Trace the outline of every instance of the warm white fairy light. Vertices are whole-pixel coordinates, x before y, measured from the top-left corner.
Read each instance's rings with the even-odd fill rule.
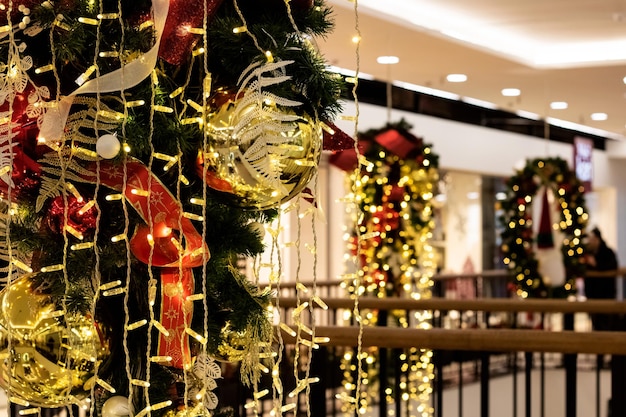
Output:
[[[19,397],[14,396],[10,395],[12,396],[9,396],[9,401],[15,404],[20,405],[24,407],[29,407],[30,405],[31,404],[27,401]]]
[[[150,359],[151,362],[156,363],[166,363],[171,362],[173,358],[170,356],[151,356]]]
[[[169,337],[170,333],[169,332],[159,321],[155,320],[151,320],[151,324],[161,333],[166,337]]]
[[[111,238],[111,242],[115,243],[118,242],[122,241],[127,239],[127,235],[125,234],[120,234],[116,235]]]
[[[125,101],[125,106],[128,108],[139,107],[145,105],[145,100],[140,99],[138,100]]]
[[[64,16],[62,14],[58,14],[54,20],[53,23],[53,25],[62,29],[66,31],[71,31],[72,27],[67,24],[63,22],[64,18]]]
[[[84,242],[82,243],[74,244],[70,246],[70,249],[73,251],[89,249],[94,247],[94,243],[92,242]]]
[[[174,111],[174,109],[172,107],[160,105],[153,105],[152,107],[154,111],[158,112],[167,113],[173,113]]]
[[[34,408],[32,408],[19,410],[18,414],[21,415],[26,415],[39,414],[41,411],[42,410],[38,407]]]
[[[40,269],[41,272],[43,273],[59,271],[63,270],[64,266],[63,264],[57,264],[55,265],[45,266]]]
[[[12,264],[18,268],[28,273],[32,273],[33,271],[33,269],[29,266],[27,265],[23,262],[16,258],[12,258],[11,261]]]
[[[85,17],[79,17],[78,20],[81,23],[89,25],[97,26],[99,23],[100,22],[96,19]]]
[[[108,297],[113,296],[120,295],[126,292],[125,288],[121,287],[113,289],[110,290],[104,291],[103,290],[102,294],[104,297]]]
[[[113,394],[117,392],[116,391],[115,388],[110,385],[110,384],[98,377],[96,377],[95,382],[106,390]]]
[[[120,16],[119,13],[101,13],[97,15],[97,18],[100,20],[112,20],[119,19]]]
[[[111,50],[113,51],[103,51],[99,52],[98,56],[102,58],[118,58],[119,56],[119,51],[115,50]]]
[[[203,336],[198,333],[192,329],[188,327],[186,327],[185,330],[185,332],[195,339],[201,344],[203,345],[206,344],[207,340],[206,337]]]
[[[124,119],[125,115],[122,113],[114,111],[106,110],[99,110],[97,113],[98,116],[100,116],[113,120],[117,120],[119,121]]]

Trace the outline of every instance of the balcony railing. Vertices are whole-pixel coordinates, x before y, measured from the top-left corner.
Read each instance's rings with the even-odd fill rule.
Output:
[[[338,369],[343,352],[356,348],[358,338],[363,348],[376,346],[380,355],[386,355],[392,360],[385,360],[380,366],[394,367],[393,358],[412,348],[432,349],[435,368],[434,391],[431,399],[435,417],[452,416],[444,403],[444,391],[457,390],[458,417],[463,417],[464,393],[468,384],[479,384],[479,416],[545,416],[550,402],[560,401],[567,417],[577,417],[581,401],[592,402],[594,410],[585,416],[607,417],[606,406],[601,397],[601,378],[610,375],[612,417],[626,415],[625,384],[622,377],[626,374],[626,334],[621,326],[610,332],[590,331],[590,326],[579,326],[589,314],[610,314],[623,326],[626,309],[626,303],[610,300],[571,301],[556,299],[477,298],[471,299],[449,299],[438,297],[422,300],[387,298],[359,297],[358,306],[361,311],[394,312],[403,311],[408,319],[414,312],[432,312],[432,329],[387,327],[379,325],[359,327],[345,320],[344,311],[354,311],[355,300],[343,297],[337,282],[316,282],[316,291],[328,306],[328,311],[315,313],[315,337],[329,337],[330,341],[312,354],[311,375],[320,372],[321,381],[311,386],[307,401],[314,416],[342,414],[335,396],[344,392],[340,373],[328,370]],[[407,378],[396,370],[379,370],[382,375],[396,375],[396,381],[381,381],[374,409],[381,416],[394,415],[398,417],[413,415],[399,399],[389,402],[384,390]],[[508,401],[510,408],[506,410],[490,410],[490,397],[494,383],[493,378],[502,375],[512,378],[513,388]],[[306,299],[292,297],[296,284],[281,284],[279,291],[281,295],[277,302],[283,318],[289,318],[292,310]],[[484,284],[492,280],[506,279],[506,274],[499,271],[464,275],[440,275],[434,278],[441,282],[464,279]],[[557,398],[546,398],[546,372],[560,372],[565,381],[564,392]],[[586,387],[587,398],[578,397],[578,376],[580,369],[595,374],[595,385]],[[295,340],[282,331],[283,341],[288,348]],[[530,315],[535,317],[532,329],[522,318]],[[611,355],[610,365],[604,365],[604,355]]]

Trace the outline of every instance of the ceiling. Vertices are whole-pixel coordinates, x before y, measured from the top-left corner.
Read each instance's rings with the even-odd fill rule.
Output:
[[[462,100],[511,111],[565,125],[569,122],[582,125],[592,133],[617,139],[626,139],[626,85],[623,80],[626,75],[626,0],[524,0],[514,1],[492,0],[358,0],[357,13],[351,0],[329,0],[335,10],[336,29],[329,37],[318,41],[320,50],[331,65],[348,70],[357,70],[357,45],[352,41],[359,28],[361,41],[358,46],[359,73],[363,76],[397,83],[419,90],[425,87],[443,95],[450,93]],[[378,64],[377,56],[399,56],[399,63],[394,65]],[[447,82],[446,76],[452,73],[467,74],[467,81],[462,83]],[[518,88],[522,93],[516,97],[504,97],[501,92],[503,88]],[[555,110],[550,107],[552,101],[568,102],[567,109]],[[591,119],[591,113],[607,113],[607,120],[595,121]]]

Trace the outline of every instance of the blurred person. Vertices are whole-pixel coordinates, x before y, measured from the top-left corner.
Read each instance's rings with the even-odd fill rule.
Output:
[[[588,271],[596,271],[600,272],[617,270],[618,266],[618,262],[615,252],[610,248],[606,244],[599,229],[594,227],[588,235],[586,247],[586,263]],[[611,275],[606,277],[586,277],[584,281],[585,294],[588,299],[616,299],[616,275]],[[593,330],[611,330],[606,327],[610,324],[608,319],[606,322],[599,317],[594,318],[594,316],[605,316],[607,315],[592,315]]]
[[[618,266],[618,261],[615,252],[610,248],[606,244],[599,229],[594,227],[588,236],[586,246],[586,257],[587,271],[596,271],[600,272],[617,270]],[[616,285],[616,275],[611,274],[605,277],[585,277],[584,282],[585,294],[588,299],[616,299],[617,294]],[[622,330],[624,321],[622,317],[616,315],[606,314],[591,314],[592,328],[595,331],[601,331]],[[611,366],[612,370],[611,377],[613,386],[615,378],[619,379],[623,374],[625,362],[621,360],[615,366]],[[604,359],[604,355],[597,355],[597,367],[600,369],[605,366]],[[608,417],[614,417],[613,409],[613,401],[609,397],[608,404]]]

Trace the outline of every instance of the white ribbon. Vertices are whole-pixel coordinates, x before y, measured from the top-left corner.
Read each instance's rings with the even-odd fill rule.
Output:
[[[48,109],[43,118],[39,134],[40,139],[51,142],[57,141],[62,138],[66,121],[75,96],[85,94],[99,92],[103,93],[123,90],[134,87],[148,77],[156,65],[161,38],[165,24],[169,7],[169,0],[152,0],[156,38],[155,44],[148,52],[131,62],[114,71],[104,74],[85,83],[67,96],[58,99],[56,107]]]

